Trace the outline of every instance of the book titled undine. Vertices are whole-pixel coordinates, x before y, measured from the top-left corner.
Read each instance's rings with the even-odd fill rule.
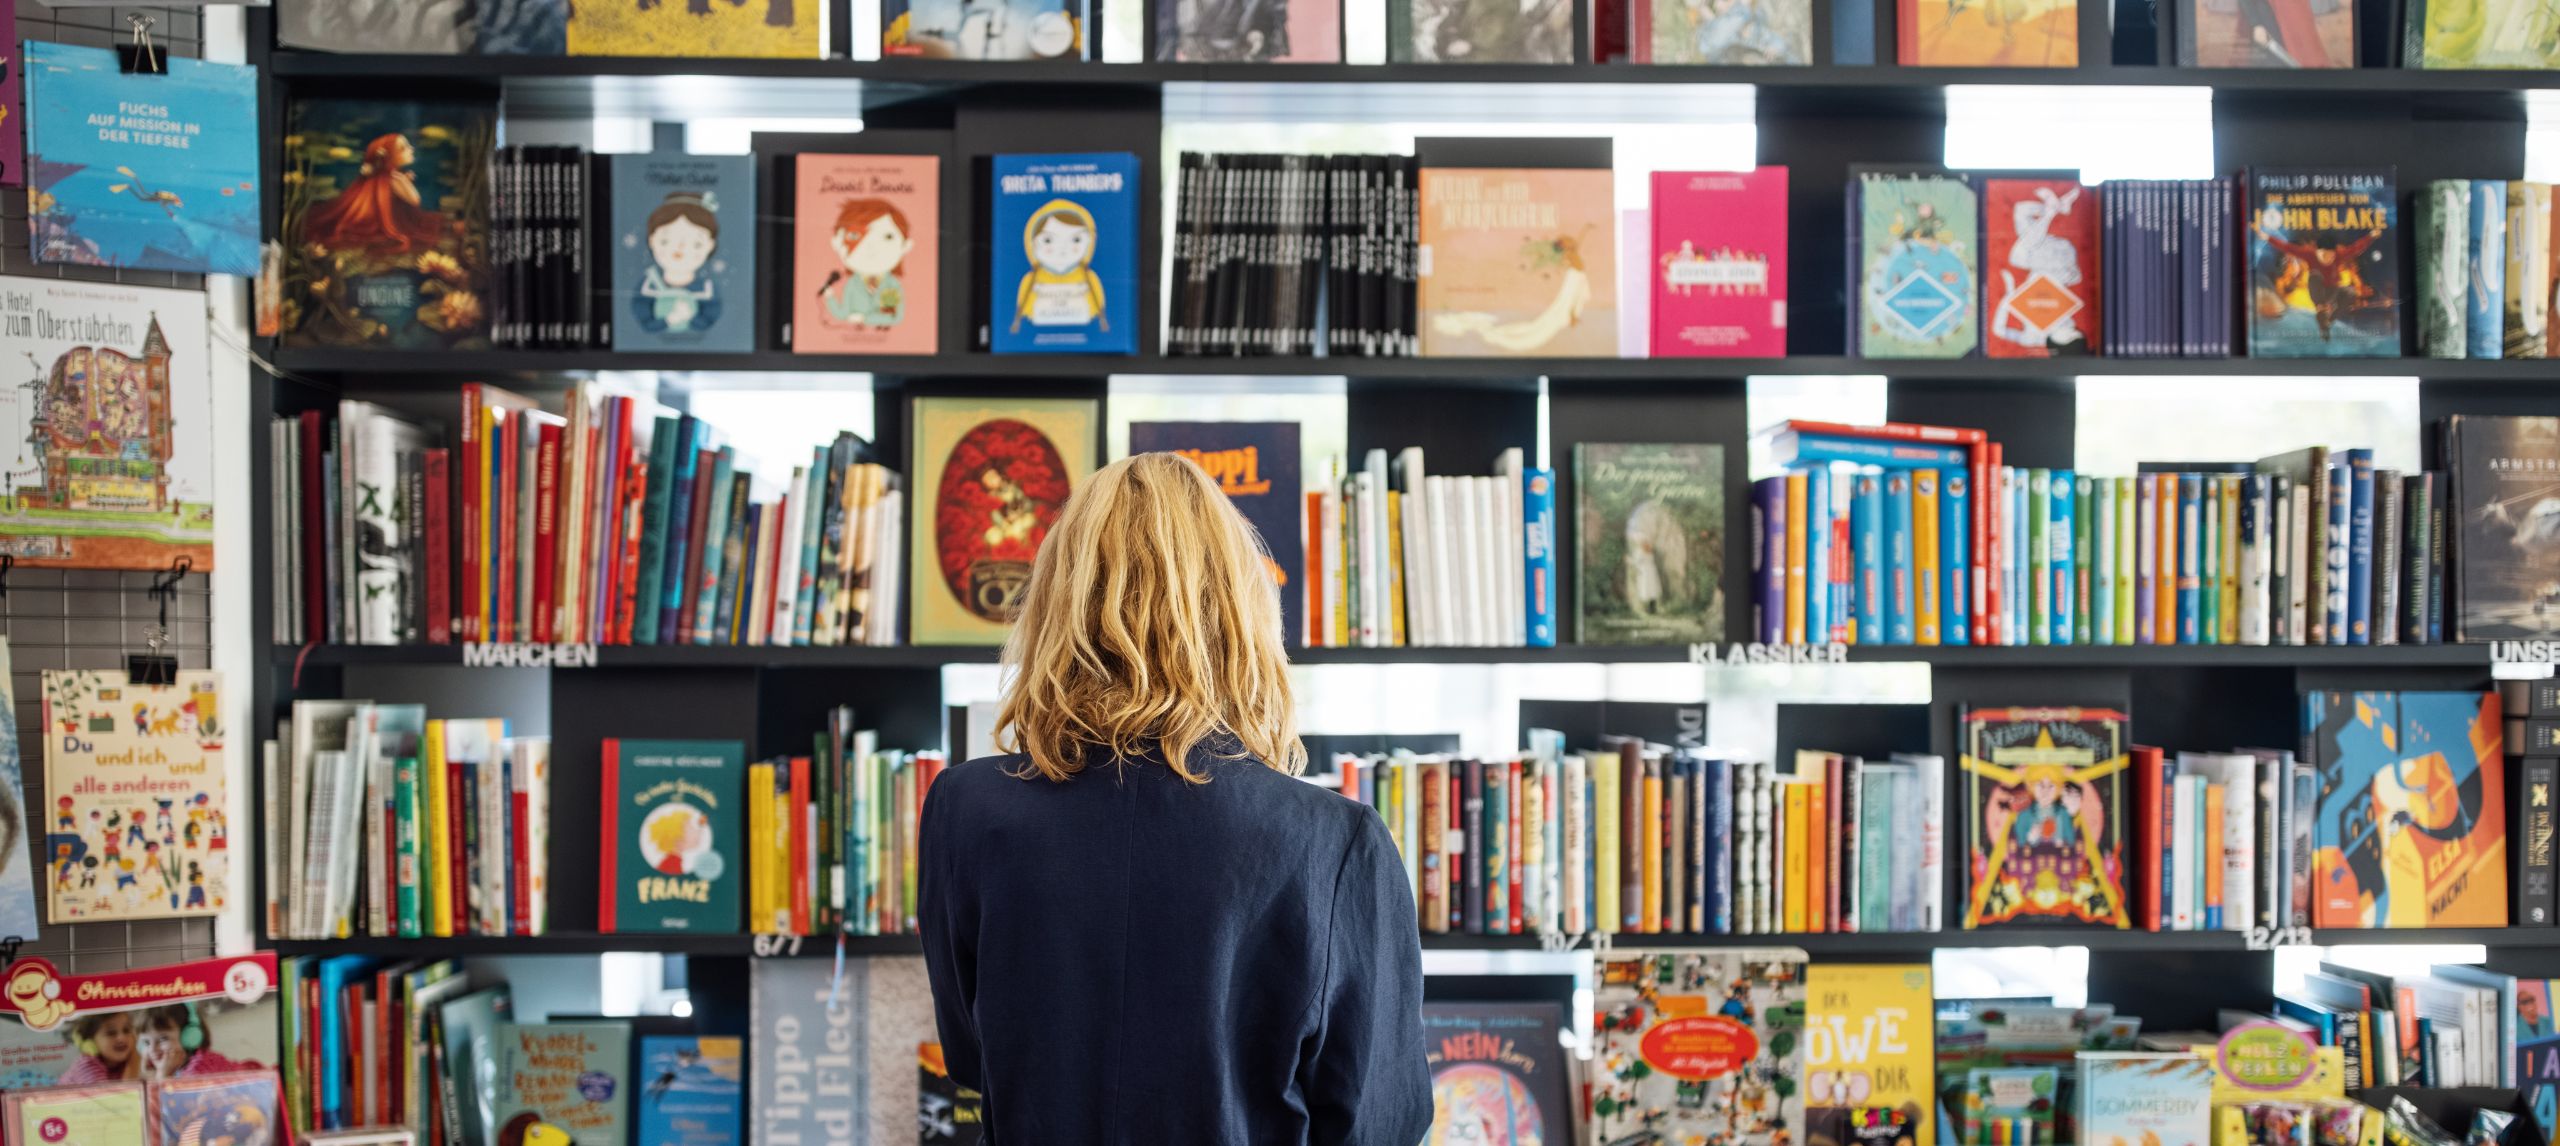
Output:
[[[2400,354],[2399,287],[2395,236],[2397,209],[2393,171],[2384,169],[2262,169],[2250,172],[2248,266],[2250,355],[2269,358],[2392,357]]]
[[[1859,276],[1851,341],[1860,356],[1882,358],[1955,358],[1973,355],[1978,342],[1978,204],[1975,190],[1961,174],[1869,172],[1854,177],[1849,207],[1853,249]]]
[[[1653,357],[1704,356],[1780,357],[1785,355],[1788,299],[1787,168],[1764,167],[1748,172],[1655,172],[1649,221],[1652,229],[1650,344]]]
[[[1961,717],[1964,846],[1968,868],[1963,923],[1966,928],[2019,924],[2130,926],[2125,869],[2129,823],[2125,714],[2108,708],[1968,708]]]
[[[994,157],[993,266],[989,282],[992,349],[997,353],[1067,353],[1126,354],[1136,351],[1139,159],[1128,152],[1063,155],[999,155]]]
[[[287,173],[279,223],[286,255],[281,336],[288,346],[389,348],[407,350],[486,349],[489,339],[488,232],[496,101],[437,102],[319,99],[295,101],[283,147]]]
[[[754,171],[749,156],[646,155],[613,156],[612,342],[615,350],[746,352],[755,348],[756,214]]]
[[[1984,344],[1986,356],[1998,358],[2037,358],[2089,354],[2100,342],[2098,291],[2099,212],[2097,194],[2075,180],[1989,177],[1982,181],[1984,244],[1982,261]]]
[[[599,926],[605,932],[735,932],[741,927],[740,884],[743,878],[743,746],[735,741],[607,740],[603,744],[601,835],[604,839]]]
[[[41,854],[49,891],[47,918],[56,923],[216,915],[228,902],[231,849],[225,816],[228,807],[222,759],[226,730],[220,723],[220,674],[208,671],[181,671],[169,685],[134,683],[124,671],[76,670],[43,673],[44,789],[52,798]]]
[[[916,155],[802,155],[797,156],[790,343],[796,353],[932,354],[937,350],[940,168],[940,157]]]
[[[1724,446],[1716,444],[1577,443],[1574,449],[1574,492],[1577,548],[1576,641],[1585,644],[1675,644],[1720,640],[1725,632],[1722,581],[1724,545]]]
[[[1000,644],[1019,613],[1033,558],[1076,485],[1094,470],[1100,411],[1096,402],[1076,399],[987,400],[956,397],[918,398],[913,407],[914,490],[920,500],[912,519],[909,574],[912,642],[919,644]]]
[[[1616,239],[1611,172],[1604,168],[1424,168],[1420,171],[1421,214],[1418,299],[1421,351],[1424,356],[1611,357],[1617,354]]]
[[[1304,536],[1299,422],[1132,422],[1129,429],[1129,453],[1175,452],[1193,460],[1218,484],[1260,536],[1275,584],[1280,587],[1285,633],[1300,634],[1305,595],[1293,578],[1303,568]]]
[[[1431,1071],[1435,1113],[1431,1142],[1556,1143],[1571,1141],[1575,1118],[1560,1032],[1566,1027],[1561,1004],[1546,1003],[1425,1003],[1422,1018],[1427,1060]]]

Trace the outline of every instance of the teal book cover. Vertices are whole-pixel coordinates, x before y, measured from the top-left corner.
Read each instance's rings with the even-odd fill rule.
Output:
[[[642,1088],[635,1101],[636,1146],[738,1146],[743,1140],[743,1039],[734,1036],[652,1035],[640,1038],[639,1073]]]
[[[608,841],[603,858],[599,929],[608,933],[680,932],[733,934],[742,928],[740,886],[746,873],[740,848],[743,826],[744,746],[736,741],[607,740],[603,743],[603,838]]]
[[[460,1141],[489,1142],[497,1124],[499,1031],[513,1020],[511,989],[503,984],[451,999],[439,1008],[447,1082],[459,1098]],[[450,1078],[455,1071],[471,1071],[468,1079]]]
[[[178,57],[167,59],[167,75],[125,75],[113,50],[28,40],[23,68],[31,252],[38,263],[253,276],[259,270],[259,184],[257,72],[251,67]]]
[[[629,1146],[630,1138],[631,1028],[615,1021],[569,1023],[506,1023],[497,1027],[498,1096],[495,1128],[488,1141],[500,1143],[544,1143],[559,1146]]]
[[[2180,1053],[2078,1053],[2075,1122],[2079,1141],[2087,1146],[2209,1146],[2213,1122],[2211,1100],[2216,1071],[2211,1061],[2199,1055]]]
[[[1851,340],[1859,356],[1875,358],[1961,358],[1976,354],[1979,334],[1978,317],[1979,215],[1977,193],[1961,174],[1867,172],[1855,176],[1850,207],[1859,282]]]
[[[284,143],[279,227],[285,252],[281,322],[285,346],[416,350],[485,349],[489,344],[489,266],[490,172],[496,132],[496,100],[431,102],[316,98],[292,103]]]
[[[648,154],[615,156],[611,159],[613,349],[747,353],[755,348],[756,218],[755,173],[750,156]]]
[[[661,610],[653,605],[663,599],[663,569],[666,551],[671,487],[677,468],[677,451],[682,440],[679,416],[666,415],[655,418],[648,457],[648,473],[642,513],[642,527],[634,601],[652,604],[634,609],[632,643],[644,645],[659,643]]]

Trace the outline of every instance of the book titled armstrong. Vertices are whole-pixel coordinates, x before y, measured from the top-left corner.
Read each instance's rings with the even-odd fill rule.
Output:
[[[2449,541],[2452,546],[2454,640],[2460,641],[2560,639],[2560,538],[2551,527],[2560,517],[2560,417],[2454,415],[2443,424],[2443,445],[2451,480]]]
[[[2401,351],[2395,172],[2389,168],[2358,169],[2258,169],[2249,176],[2249,340],[2251,356],[2275,358],[2396,357]]]

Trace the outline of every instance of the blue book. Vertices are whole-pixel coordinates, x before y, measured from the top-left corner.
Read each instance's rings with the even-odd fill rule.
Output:
[[[2469,357],[2494,360],[2503,357],[2504,284],[2507,255],[2507,184],[2499,180],[2473,180],[2468,234],[2469,272],[2467,296],[2469,307],[2465,327]]]
[[[1733,808],[1732,803],[1730,762],[1719,758],[1706,758],[1701,761],[1697,780],[1704,784],[1707,825],[1704,833],[1706,858],[1703,901],[1708,932],[1716,934],[1731,934],[1732,862],[1731,850]]]
[[[743,1040],[735,1036],[651,1035],[640,1038],[638,1089],[633,1098],[637,1141],[648,1146],[737,1146],[744,1141]]]
[[[2079,478],[2087,495],[2080,503],[2080,512],[2090,519],[2091,528],[2085,532],[2092,540],[2092,551],[2079,555],[2090,569],[2087,623],[2079,631],[2089,634],[2082,643],[2116,644],[2116,624],[2115,593],[2118,537],[2116,529],[2118,518],[2116,487],[2113,478]]]
[[[1877,466],[1889,469],[1956,468],[1969,464],[1970,456],[1965,447],[1913,441],[1803,432],[1787,428],[1774,436],[1769,444],[1773,458],[1782,466],[1817,465],[1837,462]]]
[[[1498,836],[1508,838],[1510,813],[1507,803],[1509,792],[1505,764],[1494,762],[1485,766],[1482,799],[1483,855],[1479,857],[1483,873],[1483,916],[1486,934],[1508,934],[1510,913],[1508,900],[1509,870],[1508,843],[1492,843]],[[1363,799],[1372,807],[1376,807],[1374,800]],[[1367,778],[1364,774],[1364,798]]]
[[[1881,470],[1871,467],[1860,470],[1854,480],[1855,496],[1852,509],[1851,534],[1855,552],[1855,595],[1856,617],[1854,637],[1857,644],[1886,644],[1885,578],[1886,574],[1884,477]]]
[[[1784,641],[1787,513],[1786,500],[1787,478],[1771,477],[1754,481],[1750,513],[1751,567],[1753,631],[1755,640],[1769,645]]]
[[[1807,478],[1806,543],[1807,590],[1805,594],[1805,630],[1807,642],[1820,644],[1831,639],[1832,625],[1830,582],[1832,536],[1830,511],[1832,504],[1829,487],[1832,476],[1829,464],[1803,466]]]
[[[1556,533],[1553,469],[1532,466],[1523,472],[1524,551],[1525,561],[1523,584],[1526,595],[1527,647],[1554,648],[1558,640]]]
[[[1970,644],[1970,601],[1971,579],[1969,569],[1971,531],[1970,470],[1960,467],[1941,471],[1939,542],[1941,551],[1939,576],[1942,582],[1941,644],[1961,645]]]
[[[321,1112],[328,1128],[359,1125],[348,1108],[346,1066],[353,1054],[345,1044],[345,1017],[340,1007],[344,988],[351,982],[371,978],[378,961],[368,956],[332,956],[318,961],[321,1080]]]
[[[2375,539],[2375,493],[2373,475],[2373,455],[2371,449],[2351,449],[2344,452],[2349,473],[2350,495],[2347,616],[2349,645],[2373,644],[2371,610]]]
[[[663,644],[686,643],[687,637],[679,628],[683,602],[691,588],[684,579],[690,541],[689,527],[701,449],[701,424],[691,414],[683,415],[678,427],[674,477],[669,492],[668,524],[664,566],[661,573],[662,591],[656,642]]]
[[[9,182],[41,189],[48,205],[33,213],[30,253],[36,263],[253,276],[260,270],[259,75],[253,67],[181,57],[165,57],[166,73],[141,77],[124,73],[115,50],[30,39],[24,42],[25,162]],[[407,235],[397,228],[415,214],[381,216],[354,209],[353,203],[390,203],[391,186],[375,191],[354,160],[378,161],[370,145],[393,128],[345,133],[344,183],[321,183],[334,197],[306,207],[297,187],[294,247],[346,248],[348,263],[367,269],[433,243],[443,221]],[[401,164],[398,185],[437,189],[435,155]],[[316,133],[334,127],[326,110],[345,101],[315,101],[293,115]],[[324,299],[355,309],[367,300],[332,270]],[[381,274],[396,300],[417,309],[414,266],[407,275]],[[368,116],[418,115],[428,108],[384,100]],[[305,154],[298,134],[287,163]]]
[[[2177,476],[2178,500],[2177,515],[2178,539],[2175,631],[2180,645],[2192,645],[2200,642],[2200,591],[2202,582],[2203,474],[2180,472]]]
[[[2347,616],[2349,597],[2349,523],[2351,518],[2352,484],[2349,468],[2343,460],[2330,462],[2325,478],[2328,488],[2324,594],[2323,607],[2328,645],[2348,644]]]
[[[994,259],[989,279],[992,351],[1002,354],[1039,353],[1131,354],[1137,348],[1138,256],[1140,160],[1133,153],[995,155],[991,241]]]
[[[2048,528],[2051,548],[2048,560],[2051,581],[2050,644],[2071,645],[2075,638],[2077,591],[2074,530],[2077,522],[2076,480],[2072,470],[2054,470],[2051,475]]]
[[[1910,472],[1896,469],[1884,474],[1883,550],[1885,591],[1883,629],[1886,644],[1908,645],[1916,642],[1916,606],[1913,581],[1916,571],[1913,526],[1913,492]]]
[[[612,348],[617,351],[678,351],[744,353],[755,350],[757,239],[754,159],[744,155],[636,154],[611,157],[613,247],[610,266]]]

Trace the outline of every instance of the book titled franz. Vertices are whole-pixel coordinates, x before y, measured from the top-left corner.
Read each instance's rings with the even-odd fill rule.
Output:
[[[741,925],[739,856],[744,749],[737,741],[607,740],[603,744],[603,852],[599,928],[605,932],[737,932]]]

